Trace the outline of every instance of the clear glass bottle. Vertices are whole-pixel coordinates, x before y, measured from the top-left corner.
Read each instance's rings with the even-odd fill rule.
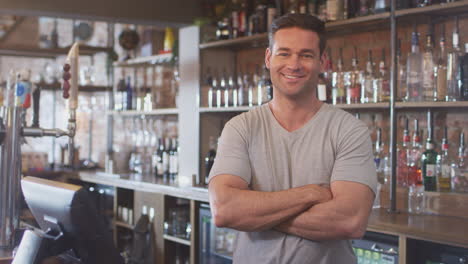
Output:
[[[436,97],[436,101],[446,101],[447,89],[447,56],[445,44],[445,24],[442,27],[441,37],[439,43],[440,49],[435,72]]]
[[[459,137],[459,141],[458,156],[456,161],[452,165],[452,182],[451,187],[454,192],[468,192],[468,179],[467,175],[468,173],[467,164],[465,160],[465,147],[464,134],[465,133],[461,132]]]
[[[435,150],[433,138],[433,131],[432,114],[430,109],[427,114],[428,132],[426,143],[426,148],[421,157],[421,166],[423,179],[424,189],[426,191],[436,191],[437,189],[436,170],[438,153]]]
[[[349,71],[349,76],[347,79],[345,75],[345,79],[346,93],[347,104],[350,104],[359,103],[361,98],[361,89],[363,77],[363,73],[359,70],[358,66],[357,51],[355,47],[355,49],[354,56],[352,60],[352,68],[350,72]]]
[[[397,71],[398,75],[397,78],[398,98],[402,101],[408,101],[407,94],[407,77],[406,60],[403,58],[401,50],[401,39],[398,39],[397,56]]]
[[[238,98],[238,87],[236,86],[236,82],[234,82],[234,78],[231,74],[228,79],[229,94],[230,102],[230,106],[237,107],[239,99]]]
[[[374,160],[377,171],[377,178],[379,182],[379,183],[384,184],[385,182],[385,169],[382,163],[383,160],[385,155],[382,149],[382,140],[381,133],[382,135],[382,130],[381,128],[377,128],[377,132],[376,139],[374,146]]]
[[[389,72],[387,69],[385,62],[385,48],[383,48],[382,51],[382,58],[380,62],[379,63],[379,72],[377,76],[374,80],[374,91],[373,93],[375,102],[386,102],[390,100],[390,79]]]
[[[422,57],[423,58],[422,63],[422,77],[423,97],[424,101],[434,101],[435,97],[434,72],[434,67],[435,67],[433,55],[433,46],[432,35],[428,34],[426,37],[426,47]]]
[[[408,54],[407,61],[407,93],[406,98],[410,101],[422,101],[423,97],[422,86],[422,56],[419,50],[419,40],[418,33],[415,28],[412,34],[412,40],[411,53]]]
[[[437,184],[439,192],[451,192],[451,166],[452,162],[448,154],[449,148],[447,133],[447,126],[444,129],[444,136],[442,140],[441,148],[441,152],[437,158]]]
[[[425,205],[424,188],[422,184],[417,184],[409,186],[408,195],[408,212],[411,213],[416,214],[420,214],[424,213],[425,209]]]
[[[221,98],[221,102],[220,106],[224,106],[225,108],[229,107],[229,99],[230,101],[229,94],[229,89],[227,77],[227,73],[225,67],[223,70],[223,73],[221,77],[220,84]]]
[[[363,103],[375,103],[374,98],[374,88],[373,86],[375,77],[373,68],[374,68],[372,57],[372,52],[370,49],[368,52],[368,59],[366,63],[366,69],[364,73],[363,83],[361,87],[361,95],[360,102]]]
[[[328,21],[335,21],[344,19],[344,0],[328,0],[327,2],[326,0],[327,20]]]
[[[409,155],[408,155],[410,148],[409,124],[409,120],[407,117],[405,120],[405,128],[403,132],[403,138],[402,142],[400,146],[398,146],[397,153],[397,185],[403,187],[407,187],[408,185],[408,170],[409,158],[408,160]]]
[[[211,108],[212,106],[213,108],[214,97],[213,99],[215,88],[213,88],[217,85],[214,85],[215,80],[211,74],[211,71],[209,67],[208,67],[206,71],[205,81],[204,85],[206,86],[208,90],[207,93],[207,106]]]
[[[334,105],[337,104],[341,104],[346,103],[346,92],[344,78],[343,60],[342,57],[342,48],[340,48],[340,54],[337,63],[337,71],[332,73],[332,102]]]
[[[460,60],[461,82],[460,100],[467,101],[468,101],[468,43],[465,43],[465,53]]]
[[[245,86],[243,76],[244,76],[240,71],[237,76],[237,87],[238,93],[237,91],[238,99],[238,106],[244,106],[246,100],[245,99],[246,92],[245,91]]]
[[[412,142],[411,146],[408,150],[408,155],[407,153],[408,161],[408,185],[415,185],[422,184],[421,163],[420,164],[422,152],[420,133],[419,130],[419,123],[416,118],[414,121],[414,128],[412,138]]]
[[[456,101],[460,100],[460,88],[461,84],[460,63],[461,51],[459,45],[458,19],[458,18],[457,16],[456,22],[456,26],[452,36],[452,42],[453,46],[447,56],[447,90],[446,101]]]

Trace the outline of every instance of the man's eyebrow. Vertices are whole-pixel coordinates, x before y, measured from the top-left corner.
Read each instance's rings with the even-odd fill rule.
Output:
[[[310,53],[315,54],[316,52],[312,49],[302,49],[301,48],[300,53]],[[291,51],[291,49],[289,48],[284,47],[280,47],[275,51]]]

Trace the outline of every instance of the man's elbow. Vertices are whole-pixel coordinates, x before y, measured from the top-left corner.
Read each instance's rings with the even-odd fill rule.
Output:
[[[344,236],[348,239],[359,239],[363,237],[366,231],[367,222],[363,223],[362,221],[358,220],[353,220],[348,222],[343,230]]]
[[[228,227],[229,219],[228,215],[227,214],[228,212],[226,211],[225,206],[215,203],[214,202],[211,206],[212,211],[212,215],[214,223],[216,227]]]

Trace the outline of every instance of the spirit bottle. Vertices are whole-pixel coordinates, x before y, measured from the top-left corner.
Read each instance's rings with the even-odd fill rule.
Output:
[[[435,150],[433,139],[433,133],[432,114],[430,109],[427,114],[428,132],[426,143],[426,149],[423,153],[421,159],[421,164],[423,180],[424,187],[425,191],[437,191],[436,173],[437,157],[438,153]]]
[[[385,167],[383,163],[384,155],[382,148],[382,142],[381,135],[382,131],[381,128],[377,128],[377,134],[374,149],[374,160],[377,171],[377,178],[379,182],[379,183],[384,184],[385,182]]]
[[[419,41],[418,34],[416,30],[416,25],[412,35],[412,41],[411,52],[407,58],[407,94],[406,98],[410,101],[422,101],[423,96],[422,91],[422,57],[421,53],[419,51]]]
[[[436,69],[435,73],[436,95],[436,100],[439,101],[445,101],[447,93],[447,59],[446,61],[447,56],[445,46],[445,25],[443,25],[442,28],[441,36],[439,44],[440,46],[440,52],[437,61]]]
[[[408,151],[407,157],[408,159],[408,185],[413,185],[422,184],[422,179],[420,162],[422,153],[421,152],[421,142],[419,130],[418,120],[416,118],[414,121],[414,129],[412,139],[412,143],[411,147]]]
[[[326,0],[327,18],[328,21],[333,21],[342,20],[344,15],[344,0],[328,0],[327,2]]]
[[[219,80],[219,84],[216,88],[216,107],[220,108],[223,104],[223,93],[226,86],[226,80],[224,79],[224,75],[225,74],[222,74],[220,79]],[[224,70],[223,70],[223,73],[226,71]]]
[[[230,94],[229,95],[230,100],[229,104],[234,107],[237,107],[238,105],[238,89],[236,86],[236,84],[232,75],[230,75],[228,79],[228,85]]]
[[[359,103],[360,99],[361,88],[363,76],[362,71],[358,70],[357,50],[355,46],[354,58],[353,56],[352,63],[352,69],[350,73],[349,71],[349,76],[347,79],[345,76],[345,80],[347,104]]]
[[[434,68],[435,66],[433,56],[432,39],[432,35],[428,34],[426,37],[426,48],[423,54],[422,67],[422,83],[424,98],[425,101],[434,101],[435,97],[434,80]]]
[[[346,93],[344,79],[343,63],[342,56],[342,50],[340,47],[340,54],[337,63],[337,71],[332,73],[332,103],[335,104],[342,104],[346,102]]]
[[[382,58],[379,64],[379,71],[378,75],[374,80],[374,89],[373,94],[374,98],[374,102],[385,102],[390,100],[390,82],[389,73],[385,64],[385,50],[383,47],[382,52]]]
[[[225,108],[227,108],[231,105],[232,105],[231,101],[230,92],[231,92],[228,80],[227,73],[225,69],[223,69],[223,75],[220,83],[222,88],[223,96],[223,104]]]
[[[447,132],[447,126],[444,129],[444,137],[442,140],[441,150],[442,150],[437,159],[437,184],[439,192],[450,192],[451,188],[451,166],[452,162],[448,154],[449,145],[448,141]]]
[[[209,140],[209,150],[206,156],[205,157],[205,173],[206,171],[205,178],[205,182],[204,182],[207,186],[209,176],[212,166],[213,166],[216,155],[216,141],[215,137],[210,137]]]
[[[246,100],[245,99],[246,94],[245,90],[245,86],[244,82],[243,75],[240,71],[237,76],[237,85],[238,93],[237,91],[238,97],[238,106],[244,106]]]
[[[453,172],[452,179],[452,190],[456,192],[468,192],[468,178],[466,177],[468,172],[466,163],[465,158],[465,149],[464,134],[462,131],[460,134],[459,148],[458,151],[458,159],[455,164],[454,162],[451,167]]]
[[[456,26],[452,38],[452,42],[453,46],[452,50],[448,53],[447,60],[447,90],[446,101],[456,101],[460,99],[460,87],[461,81],[460,66],[460,62],[461,52],[459,46],[458,21],[458,16],[456,20]]]
[[[405,124],[405,128],[403,132],[403,139],[402,143],[397,150],[397,185],[403,187],[409,186],[408,185],[408,166],[409,162],[408,155],[410,148],[409,124],[409,122],[408,117],[407,119],[406,117]]]
[[[215,88],[215,81],[212,76],[211,73],[210,68],[207,68],[206,76],[205,79],[205,83],[204,85],[208,88],[207,97],[207,102],[209,108],[213,107],[214,97],[213,99]]]
[[[401,48],[401,39],[398,39],[397,52],[397,60],[398,66],[397,64],[397,69],[398,77],[397,75],[398,95],[399,99],[403,101],[408,101],[407,94],[407,77],[406,62],[403,57],[402,55]]]
[[[374,77],[373,69],[372,52],[370,49],[368,52],[368,59],[366,63],[366,70],[364,74],[364,78],[363,83],[361,87],[361,103],[375,103],[374,98],[374,94],[373,96],[374,91],[373,87]]]
[[[461,58],[460,62],[461,78],[461,84],[460,99],[466,101],[468,100],[468,43],[465,43],[465,53]]]

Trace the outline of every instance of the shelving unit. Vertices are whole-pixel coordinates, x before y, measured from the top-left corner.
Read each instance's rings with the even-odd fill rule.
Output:
[[[142,65],[155,64],[162,64],[171,62],[173,58],[173,54],[171,53],[167,53],[163,54],[144,57],[140,57],[132,59],[126,60],[127,61],[114,62],[113,65],[115,67],[134,67]]]
[[[89,85],[79,85],[78,88],[80,92],[102,92],[111,91],[113,87],[109,86],[105,86]],[[61,90],[62,88],[62,84],[60,83],[50,83],[52,84],[44,83],[36,83],[35,85],[39,86],[43,90]]]
[[[63,56],[67,55],[71,47],[69,47],[50,49],[52,48],[40,48],[18,47],[0,47],[0,55],[5,56],[33,57],[36,58],[45,58],[54,59],[58,56]],[[91,56],[103,52],[108,53],[113,52],[113,48],[103,47],[97,47],[84,45],[80,45],[79,50],[80,48],[80,55]]]

